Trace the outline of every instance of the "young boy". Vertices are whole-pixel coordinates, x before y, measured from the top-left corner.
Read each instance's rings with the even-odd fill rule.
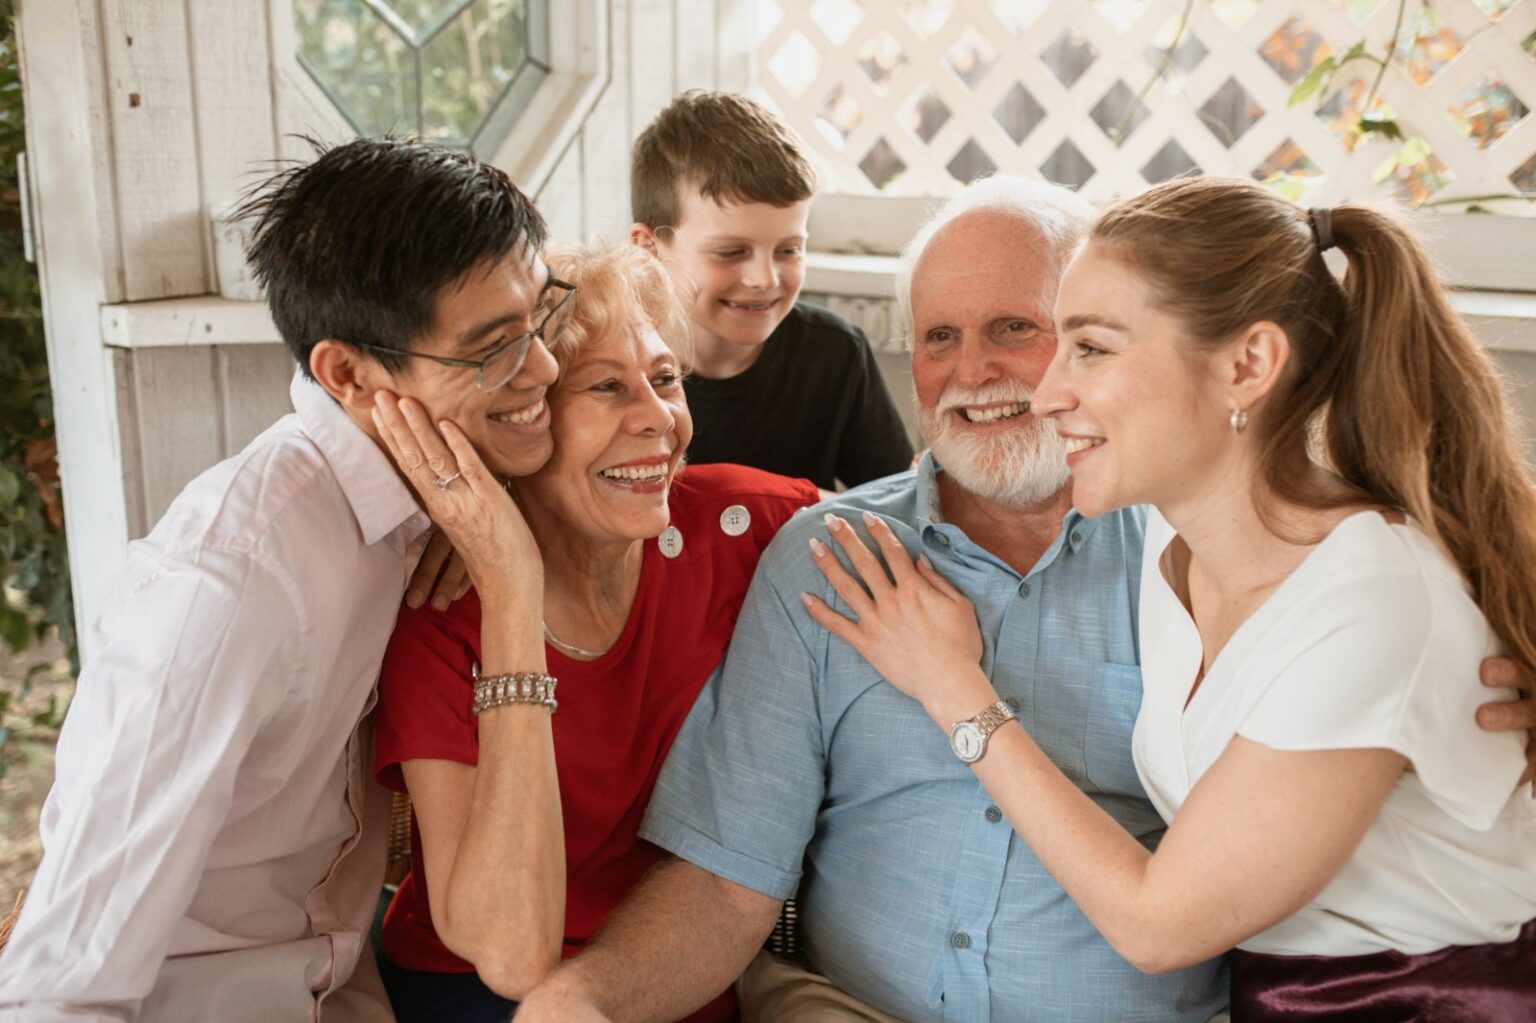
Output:
[[[799,143],[782,123],[753,101],[727,93],[691,91],[675,99],[640,136],[631,155],[632,240],[659,255],[683,289],[691,320],[695,367],[684,384],[696,431],[688,456],[695,463],[732,462],[810,480],[829,491],[837,480],[849,487],[909,468],[914,453],[863,332],[830,311],[796,301],[802,285],[809,205],[815,190],[815,174]]]

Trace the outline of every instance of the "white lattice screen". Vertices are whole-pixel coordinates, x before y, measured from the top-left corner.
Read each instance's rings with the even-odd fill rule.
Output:
[[[1293,87],[1319,60],[1342,56],[1360,40],[1373,55],[1386,53],[1400,9],[1395,0],[1056,0],[759,0],[765,9],[759,64],[760,91],[822,156],[835,192],[942,195],[978,174],[998,169],[1035,175],[1082,188],[1093,199],[1139,191],[1145,184],[1191,171],[1268,178],[1278,170],[1296,197],[1326,203],[1387,191],[1415,204],[1536,189],[1536,0],[1409,0],[1393,61],[1384,76],[1374,110],[1395,117],[1407,137],[1401,142],[1370,135],[1351,150],[1345,127],[1355,121],[1377,65],[1354,62],[1323,95],[1287,109]],[[1118,146],[1111,139],[1137,92],[1152,78],[1186,8],[1190,24],[1164,78],[1152,86]],[[1500,212],[1536,213],[1536,203],[1506,202]]]

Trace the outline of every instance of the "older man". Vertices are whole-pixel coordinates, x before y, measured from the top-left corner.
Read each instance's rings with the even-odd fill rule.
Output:
[[[952,748],[919,706],[886,684],[858,655],[814,624],[801,603],[804,592],[836,601],[805,548],[827,536],[815,514],[792,520],[764,555],[721,674],[706,688],[680,734],[658,784],[642,835],[676,854],[635,891],[596,942],[527,998],[518,1020],[672,1020],[712,996],[754,957],[786,897],[798,891],[808,970],[759,957],[741,983],[748,1019],[966,1021],[1208,1020],[1227,1000],[1221,961],[1158,976],[1140,974],[1114,952],[1013,832],[969,768],[998,718],[979,706],[969,749]],[[916,395],[929,454],[915,470],[858,488],[817,507],[858,523],[861,513],[883,517],[913,555],[923,554],[975,604],[984,640],[983,666],[1008,705],[1060,768],[1123,826],[1150,847],[1164,828],[1140,787],[1131,756],[1131,734],[1140,699],[1136,621],[1144,519],[1136,509],[1087,520],[1071,509],[1063,454],[1053,430],[1030,415],[1029,400],[1056,347],[1051,312],[1063,263],[1093,213],[1084,201],[1054,186],[1001,177],[973,185],[945,207],[908,247],[899,289],[911,334]]]

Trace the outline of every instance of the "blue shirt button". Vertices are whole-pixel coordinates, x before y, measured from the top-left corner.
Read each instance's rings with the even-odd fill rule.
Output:
[[[935,533],[933,539],[936,544],[942,547],[946,547],[950,546],[950,540],[948,536],[942,533]]]
[[[951,943],[954,948],[959,949],[965,949],[969,947],[970,943],[969,935],[963,931],[956,931],[951,936]]]
[[[1002,820],[1003,815],[999,808],[995,806],[989,806],[985,812],[985,817],[989,822],[996,823]]]
[[[1083,539],[1083,534],[1079,530],[1074,530],[1070,537],[1072,544],[1077,545],[1082,543]]]
[[[1019,596],[1023,598],[1029,597],[1031,592],[1031,587],[1027,581],[1024,581],[1019,584],[1018,591]]]

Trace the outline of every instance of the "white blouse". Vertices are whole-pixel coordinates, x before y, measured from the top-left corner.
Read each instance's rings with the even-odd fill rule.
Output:
[[[1196,625],[1163,574],[1163,553],[1176,534],[1155,509],[1149,516],[1140,605],[1144,698],[1134,735],[1135,762],[1148,795],[1163,817],[1171,821],[1192,787],[1237,735],[1279,750],[1390,748],[1411,760],[1352,859],[1319,895],[1294,916],[1240,944],[1246,950],[1273,954],[1354,955],[1390,949],[1418,954],[1454,944],[1507,943],[1536,912],[1536,799],[1516,783],[1524,764],[1525,733],[1487,733],[1476,726],[1474,709],[1497,694],[1477,680],[1480,661],[1501,649],[1457,570],[1417,526],[1391,524],[1375,512],[1358,513],[1342,521],[1232,636],[1185,707],[1203,656]]]

